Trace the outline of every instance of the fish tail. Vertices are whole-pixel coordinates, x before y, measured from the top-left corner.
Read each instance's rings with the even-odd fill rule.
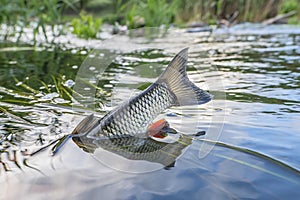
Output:
[[[169,64],[165,71],[162,74],[156,82],[165,86],[175,95],[176,99],[172,105],[177,106],[196,105],[203,104],[211,100],[213,96],[207,92],[201,89],[189,80],[186,72],[186,68],[188,59],[188,48],[185,48],[178,53]]]

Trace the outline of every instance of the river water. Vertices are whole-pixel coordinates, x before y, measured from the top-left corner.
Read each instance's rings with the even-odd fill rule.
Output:
[[[58,45],[34,47],[25,43],[19,44],[4,41],[0,46],[0,142],[1,158],[0,162],[1,199],[104,199],[298,199],[300,195],[300,160],[299,156],[300,131],[298,125],[300,118],[300,28],[286,25],[264,26],[253,24],[241,24],[228,29],[218,29],[211,32],[188,33],[184,30],[172,29],[165,37],[153,38],[136,37],[141,33],[132,33],[135,37],[115,36],[103,41],[86,41],[71,39]],[[159,118],[165,118],[178,132],[176,142],[166,143],[147,141],[150,145],[155,144],[158,149],[151,153],[135,149],[133,153],[127,151],[134,146],[143,145],[144,140],[122,146],[122,152],[101,144],[97,141],[82,140],[83,144],[70,139],[53,157],[52,153],[57,140],[70,133],[83,118],[93,113],[97,117],[101,118],[105,113],[148,86],[161,74],[174,55],[185,47],[189,47],[189,61],[187,67],[188,76],[197,85],[214,95],[214,100],[201,106],[173,107],[160,114]],[[198,136],[191,135],[201,131],[206,131],[206,135]]]

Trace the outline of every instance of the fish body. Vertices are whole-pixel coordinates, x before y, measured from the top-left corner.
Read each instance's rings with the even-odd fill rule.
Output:
[[[122,136],[136,136],[145,133],[152,122],[162,111],[172,106],[199,105],[207,102],[211,100],[212,96],[208,93],[199,88],[188,79],[186,71],[186,68],[188,56],[188,49],[186,48],[179,52],[172,60],[164,72],[160,76],[157,81],[151,85],[141,93],[125,102],[115,109],[106,114],[103,118],[96,120],[92,117],[88,117],[81,123],[80,123],[72,133],[87,134],[89,138],[95,139],[108,138],[116,138]],[[88,118],[93,119],[90,123]]]
[[[165,86],[157,84],[153,84],[153,85],[134,98],[123,104],[116,109],[106,115],[100,120],[97,128],[90,132],[90,136],[99,138],[100,136],[117,137],[127,135],[133,136],[140,133],[144,133],[155,117],[159,114],[164,110],[173,105],[175,100],[175,95],[169,90]]]

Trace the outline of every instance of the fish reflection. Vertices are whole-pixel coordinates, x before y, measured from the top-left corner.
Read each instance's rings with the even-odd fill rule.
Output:
[[[173,143],[165,143],[156,141],[150,138],[138,138],[133,136],[125,138],[105,139],[101,140],[97,140],[89,138],[85,136],[77,137],[72,137],[73,141],[81,148],[85,151],[89,153],[93,153],[97,148],[101,148],[124,157],[131,160],[143,160],[151,162],[159,163],[167,167],[173,167],[176,160],[182,153],[183,149],[190,145],[192,142],[192,138],[181,135],[179,140]]]
[[[78,147],[82,148],[86,152],[93,154],[97,148],[101,148],[108,151],[121,156],[130,160],[143,160],[147,161],[161,164],[167,168],[169,167],[173,167],[177,158],[182,154],[184,149],[192,143],[192,137],[184,135],[180,135],[171,128],[169,126],[166,132],[160,134],[169,134],[173,136],[178,136],[175,141],[171,143],[167,143],[162,141],[157,141],[150,137],[144,137],[144,138],[133,136],[128,136],[112,138],[108,138],[96,139],[92,138],[85,134],[81,135],[76,128],[72,134],[72,139]],[[89,130],[94,128],[97,123],[98,119],[92,115],[85,118],[82,122],[82,124],[86,124],[87,121],[89,121],[89,126],[84,126],[85,128],[84,132],[89,132]],[[83,131],[82,129],[79,131]]]

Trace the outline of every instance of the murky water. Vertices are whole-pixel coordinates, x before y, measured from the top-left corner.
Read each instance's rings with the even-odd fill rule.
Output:
[[[0,50],[0,121],[1,153],[0,178],[1,182],[0,197],[6,199],[79,199],[205,199],[298,199],[300,182],[300,162],[299,153],[300,133],[298,125],[300,118],[300,28],[288,26],[277,26],[261,27],[257,25],[240,25],[226,30],[218,30],[211,33],[186,33],[181,30],[173,30],[168,36],[150,41],[140,38],[130,39],[125,36],[114,37],[100,44],[97,50],[70,47],[36,48],[26,45],[17,45],[10,43],[2,43]],[[153,82],[165,68],[172,57],[180,50],[189,46],[189,55],[188,74],[191,80],[214,95],[214,101],[197,107],[170,108],[158,117],[168,119],[171,126],[183,134],[178,142],[166,145],[156,145],[158,154],[128,156],[128,152],[113,151],[95,142],[84,151],[73,140],[69,140],[55,156],[51,156],[54,141],[71,132],[84,117],[92,113],[99,117]],[[207,131],[206,135],[195,137],[189,135],[202,130]],[[144,141],[139,141],[142,147]]]

